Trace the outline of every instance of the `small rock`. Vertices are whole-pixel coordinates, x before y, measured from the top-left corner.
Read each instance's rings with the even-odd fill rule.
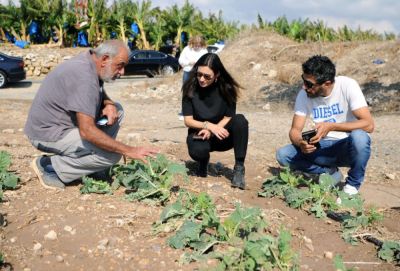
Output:
[[[17,237],[12,237],[11,239],[10,237],[10,242],[13,243],[15,243],[17,239]]]
[[[386,178],[391,180],[395,180],[395,176],[396,178],[395,174],[390,173],[386,173],[385,176]]]
[[[40,243],[36,243],[33,247],[34,252],[36,253],[42,249],[42,245]]]
[[[261,68],[261,64],[257,63],[258,64],[255,64],[252,68],[253,71],[260,70]]]
[[[310,243],[306,243],[305,245],[307,249],[308,249],[313,252],[314,250],[314,248],[312,244]]]
[[[266,104],[261,108],[266,111],[270,111],[270,104],[268,103]]]
[[[110,241],[106,238],[101,240],[98,242],[98,244],[97,248],[101,250],[105,250],[109,242]]]
[[[278,74],[276,70],[270,70],[268,74],[268,77],[271,78],[275,78],[277,75]]]
[[[305,243],[310,244],[312,244],[312,240],[309,238],[305,236],[303,236],[303,241],[304,239]]]
[[[56,256],[56,261],[60,263],[64,261],[64,260],[63,256],[59,255]]]
[[[70,232],[72,231],[72,227],[67,225],[64,227],[64,229],[65,231]]]
[[[15,133],[14,129],[4,129],[3,131],[2,129],[2,133],[9,134],[14,134]]]
[[[53,230],[49,231],[44,237],[45,240],[50,240],[52,241],[57,239],[57,233]]]
[[[116,223],[117,227],[122,227],[125,223],[123,219],[116,219]]]
[[[76,229],[73,229],[70,225],[69,227],[68,225],[64,227],[64,231],[66,231],[73,235],[77,234],[76,233]]]
[[[328,259],[333,259],[333,253],[329,251],[325,251],[324,253],[324,257]]]

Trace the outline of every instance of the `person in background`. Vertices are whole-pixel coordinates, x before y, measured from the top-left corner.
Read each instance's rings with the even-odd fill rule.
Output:
[[[198,35],[194,35],[196,36],[191,37],[188,44],[182,51],[179,56],[178,60],[183,70],[183,85],[188,79],[193,66],[201,56],[202,56],[208,52],[206,48],[206,43],[202,36]],[[180,120],[183,120],[183,116],[181,111],[178,115]]]
[[[127,63],[130,50],[121,40],[110,40],[100,44],[97,48],[89,50],[59,65],[44,79],[32,103],[24,130],[32,145],[41,151],[53,154],[49,156],[39,156],[33,160],[32,166],[42,185],[47,188],[54,189],[63,189],[65,185],[84,176],[96,173],[102,173],[120,160],[122,155],[130,158],[143,160],[159,151],[150,147],[134,147],[126,145],[116,139],[124,114],[122,106],[110,99],[104,89],[104,82],[112,82],[124,73],[124,67]]]
[[[364,96],[357,82],[349,77],[337,76],[335,66],[329,58],[325,56],[315,55],[302,64],[303,89],[298,93],[295,104],[295,110],[289,135],[292,144],[283,147],[277,150],[276,157],[281,166],[287,166],[294,170],[299,170],[305,173],[318,175],[324,173],[331,175],[338,184],[343,177],[338,167],[349,167],[345,185],[342,190],[349,195],[356,195],[364,180],[365,172],[371,151],[371,139],[369,133],[374,131],[374,122],[369,110]],[[316,134],[308,142],[302,139],[302,131],[305,125],[307,116],[315,123]]]
[[[233,187],[237,187],[241,189],[245,189],[245,168],[244,164],[246,156],[248,141],[248,122],[242,114],[236,114],[236,105],[239,94],[239,85],[226,70],[217,54],[207,53],[201,57],[194,65],[187,80],[183,86],[182,110],[184,117],[184,122],[188,129],[187,143],[189,155],[199,164],[197,175],[201,177],[207,177],[207,170],[210,157],[210,152],[217,151],[226,151],[233,148],[235,158],[234,175],[231,183]]]
[[[183,83],[185,83],[188,78],[193,66],[198,60],[199,58],[208,52],[206,48],[206,43],[202,36],[198,35],[195,35],[189,39],[189,43],[188,44],[182,51],[179,57],[179,63],[181,66],[183,70]]]

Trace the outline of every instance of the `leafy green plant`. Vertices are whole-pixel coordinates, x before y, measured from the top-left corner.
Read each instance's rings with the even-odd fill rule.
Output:
[[[80,189],[80,193],[85,194],[91,193],[104,194],[111,194],[114,192],[113,191],[109,183],[105,181],[97,180],[94,179],[86,176],[82,178],[82,181],[83,185]]]
[[[145,164],[137,160],[133,160],[126,165],[116,165],[112,170],[115,180],[112,186],[117,188],[120,184],[127,188],[127,198],[130,200],[149,200],[158,203],[163,203],[169,199],[176,175],[181,175],[186,180],[188,180],[187,172],[187,168],[183,165],[175,163],[169,160],[163,155],[159,154],[156,158],[149,158]]]
[[[157,233],[161,231],[170,231],[176,229],[178,225],[182,222],[186,220],[192,220],[190,221],[198,220],[202,221],[202,224],[209,227],[214,227],[219,224],[219,218],[217,217],[216,208],[209,195],[205,193],[195,194],[191,193],[187,191],[181,190],[176,201],[173,203],[165,207],[160,216],[160,220],[153,225],[153,230]]]
[[[220,260],[216,270],[299,270],[297,255],[292,250],[290,246],[291,234],[287,231],[281,229],[279,236],[275,238],[269,235],[257,233],[253,232],[246,238],[241,246],[230,246],[227,251],[219,252],[214,253],[212,257]]]
[[[388,262],[396,262],[398,266],[400,263],[400,242],[390,241],[386,241],[382,243],[381,247],[378,252],[378,257]]]
[[[299,208],[306,209],[317,217],[322,218],[326,217],[326,209],[337,209],[336,198],[337,190],[333,188],[334,181],[332,177],[326,174],[322,174],[319,178],[319,183],[313,183],[311,179],[308,179],[301,175],[302,174],[297,175],[291,172],[288,168],[285,168],[280,172],[279,177],[275,176],[266,180],[262,186],[262,191],[258,193],[259,196],[264,197],[272,197],[274,196],[283,197],[289,206],[293,208]]]
[[[236,205],[235,211],[227,218],[223,222],[219,228],[218,226],[218,234],[221,239],[229,242],[234,241],[235,238],[239,237],[243,239],[248,236],[252,232],[257,232],[261,231],[266,227],[266,223],[263,219],[260,208],[241,208],[240,205]]]
[[[189,248],[193,251],[182,254],[182,262],[200,261],[208,258],[213,258],[219,260],[215,270],[254,270],[279,268],[281,270],[296,270],[295,254],[290,250],[290,234],[282,230],[279,237],[275,238],[264,233],[267,225],[259,208],[244,208],[237,204],[235,210],[228,217],[221,221],[217,214],[216,208],[209,195],[205,193],[195,194],[185,191],[181,191],[176,201],[165,207],[158,222],[154,226],[158,233],[163,225],[170,230],[178,228],[177,232],[168,238],[168,245],[177,249]]]
[[[11,155],[4,151],[0,151],[0,201],[2,201],[3,197],[3,190],[8,189],[15,189],[17,185],[19,178],[15,174],[8,172],[8,169],[11,164]]]
[[[334,187],[334,181],[332,177],[326,174],[321,174],[318,179],[318,183],[306,179],[293,173],[289,169],[284,168],[278,177],[274,176],[268,179],[263,183],[261,192],[259,192],[259,196],[268,197],[272,197],[276,196],[284,199],[291,208],[302,208],[313,214],[318,218],[325,218],[328,214],[334,219],[339,221],[342,225],[342,236],[344,240],[352,244],[357,244],[359,240],[358,232],[366,228],[383,219],[383,216],[373,208],[369,209],[365,209],[363,199],[358,195],[350,196]],[[338,214],[334,212],[339,210],[342,212]]]

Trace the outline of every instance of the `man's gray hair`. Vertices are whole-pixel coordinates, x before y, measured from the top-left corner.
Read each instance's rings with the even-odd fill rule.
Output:
[[[121,48],[125,48],[127,51],[129,56],[130,52],[130,49],[123,41],[119,40],[106,40],[97,47],[98,48],[93,49],[93,51],[97,57],[102,57],[100,56],[106,55],[110,56],[112,58],[116,56]]]

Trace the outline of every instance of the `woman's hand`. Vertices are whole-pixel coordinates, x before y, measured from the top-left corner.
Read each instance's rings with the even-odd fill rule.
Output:
[[[208,125],[207,129],[219,139],[221,140],[226,138],[229,137],[229,132],[223,127],[218,126],[218,125],[210,123],[208,123]]]
[[[211,136],[211,132],[210,131],[206,129],[203,129],[199,131],[198,134],[198,135],[203,137],[201,138],[204,140],[209,140]]]

